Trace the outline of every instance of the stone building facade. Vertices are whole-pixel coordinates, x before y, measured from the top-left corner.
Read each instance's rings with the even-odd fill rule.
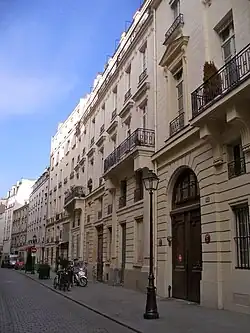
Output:
[[[154,235],[155,271],[158,295],[167,297],[170,292],[173,297],[196,302],[206,306],[250,312],[249,276],[250,272],[249,173],[250,122],[247,108],[249,104],[250,50],[249,44],[250,6],[248,0],[147,0],[135,14],[131,26],[122,35],[117,49],[95,81],[91,92],[76,108],[65,122],[61,124],[52,140],[50,172],[50,204],[47,228],[48,237],[53,237],[51,243],[53,261],[59,253],[58,246],[63,241],[60,235],[55,243],[56,232],[66,225],[67,243],[66,254],[70,260],[77,257],[96,269],[98,279],[145,291],[149,261],[149,208],[148,195],[142,186],[143,168],[153,169],[160,179],[159,187],[154,197]]]
[[[46,224],[48,209],[48,203],[49,181],[49,168],[46,168],[42,175],[38,178],[32,188],[32,191],[29,198],[29,208],[27,228],[27,246],[33,246],[34,244],[37,249],[36,256],[37,262],[45,260],[45,232]]]
[[[20,207],[13,211],[12,233],[11,236],[11,247],[12,253],[18,254],[23,260],[26,256],[26,252],[27,232],[27,227],[28,219],[29,205],[27,202],[26,204]]]

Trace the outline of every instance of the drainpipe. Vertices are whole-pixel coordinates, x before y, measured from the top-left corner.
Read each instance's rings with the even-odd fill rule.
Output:
[[[157,48],[156,27],[156,9],[154,9],[153,14],[153,50],[154,72],[154,93],[153,91],[154,99],[154,120],[155,142],[155,151],[159,150],[158,149],[157,132],[157,68],[158,70],[157,61]],[[157,257],[157,201],[158,203],[157,196],[157,190],[154,197],[154,204],[155,202],[154,209],[154,255],[154,266],[155,284],[157,287],[157,265],[158,260]],[[157,175],[157,163],[155,160],[154,165],[154,171]]]

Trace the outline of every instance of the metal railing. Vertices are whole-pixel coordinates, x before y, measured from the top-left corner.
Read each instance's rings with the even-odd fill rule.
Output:
[[[180,113],[177,117],[172,120],[169,125],[169,135],[172,136],[178,132],[182,129],[184,128],[184,113]]]
[[[237,159],[228,163],[228,175],[229,179],[234,178],[246,173],[246,168],[245,157],[243,157],[238,159]]]
[[[154,130],[138,128],[119,145],[104,161],[104,172],[106,172],[112,167],[118,163],[119,163],[123,156],[124,156],[134,149],[136,147],[141,146],[150,147],[154,147],[155,145],[155,134]]]
[[[66,205],[72,200],[76,198],[81,198],[85,197],[84,188],[81,186],[73,186],[66,192],[65,196],[64,205]]]
[[[165,39],[164,44],[166,44],[169,39],[173,34],[178,27],[184,24],[183,14],[179,14],[176,18],[173,23],[165,34]]]
[[[192,106],[192,116],[195,117],[203,111],[206,107],[211,105],[241,84],[245,80],[250,77],[250,44],[249,44],[244,48],[222,67],[213,75],[206,81],[201,85],[191,94]]]

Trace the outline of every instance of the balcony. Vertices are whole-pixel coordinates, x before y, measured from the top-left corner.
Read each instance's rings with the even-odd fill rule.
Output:
[[[124,104],[130,99],[132,95],[131,92],[131,88],[129,88],[124,97]]]
[[[179,14],[176,18],[173,23],[165,34],[165,38],[164,45],[168,45],[166,44],[169,43],[171,39],[175,37],[176,34],[183,25],[184,23],[183,14]]]
[[[112,214],[113,209],[113,205],[111,204],[109,204],[107,208],[109,208],[107,210],[107,214],[110,215]]]
[[[81,199],[85,197],[85,195],[84,190],[82,186],[72,186],[65,194],[64,207],[66,207],[72,202],[76,199]]]
[[[121,196],[119,199],[119,209],[120,209],[126,206],[126,196],[124,195],[125,196]]]
[[[147,147],[154,148],[155,146],[155,135],[154,130],[138,128],[117,147],[104,161],[104,173],[105,173],[122,161],[122,159],[137,148],[142,147]]]
[[[191,94],[192,104],[192,114],[193,118],[194,118],[228,94],[233,91],[246,81],[250,76],[250,44],[249,44],[237,54],[228,62],[206,81],[201,85]]]
[[[243,157],[228,163],[228,175],[229,179],[231,179],[237,177],[246,173],[246,168],[245,157]]]
[[[134,202],[137,202],[143,199],[143,187],[140,187],[134,190]]]
[[[174,135],[180,131],[180,130],[184,128],[184,113],[180,113],[177,117],[172,120],[169,125],[169,135],[170,137]]]

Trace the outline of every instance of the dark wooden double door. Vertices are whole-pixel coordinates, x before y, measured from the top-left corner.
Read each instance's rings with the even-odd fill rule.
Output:
[[[187,300],[193,302],[200,303],[200,286],[202,267],[202,255],[201,232],[201,227],[200,208],[196,208],[196,209],[180,213],[172,214],[172,261],[173,265],[172,280],[172,297]]]

